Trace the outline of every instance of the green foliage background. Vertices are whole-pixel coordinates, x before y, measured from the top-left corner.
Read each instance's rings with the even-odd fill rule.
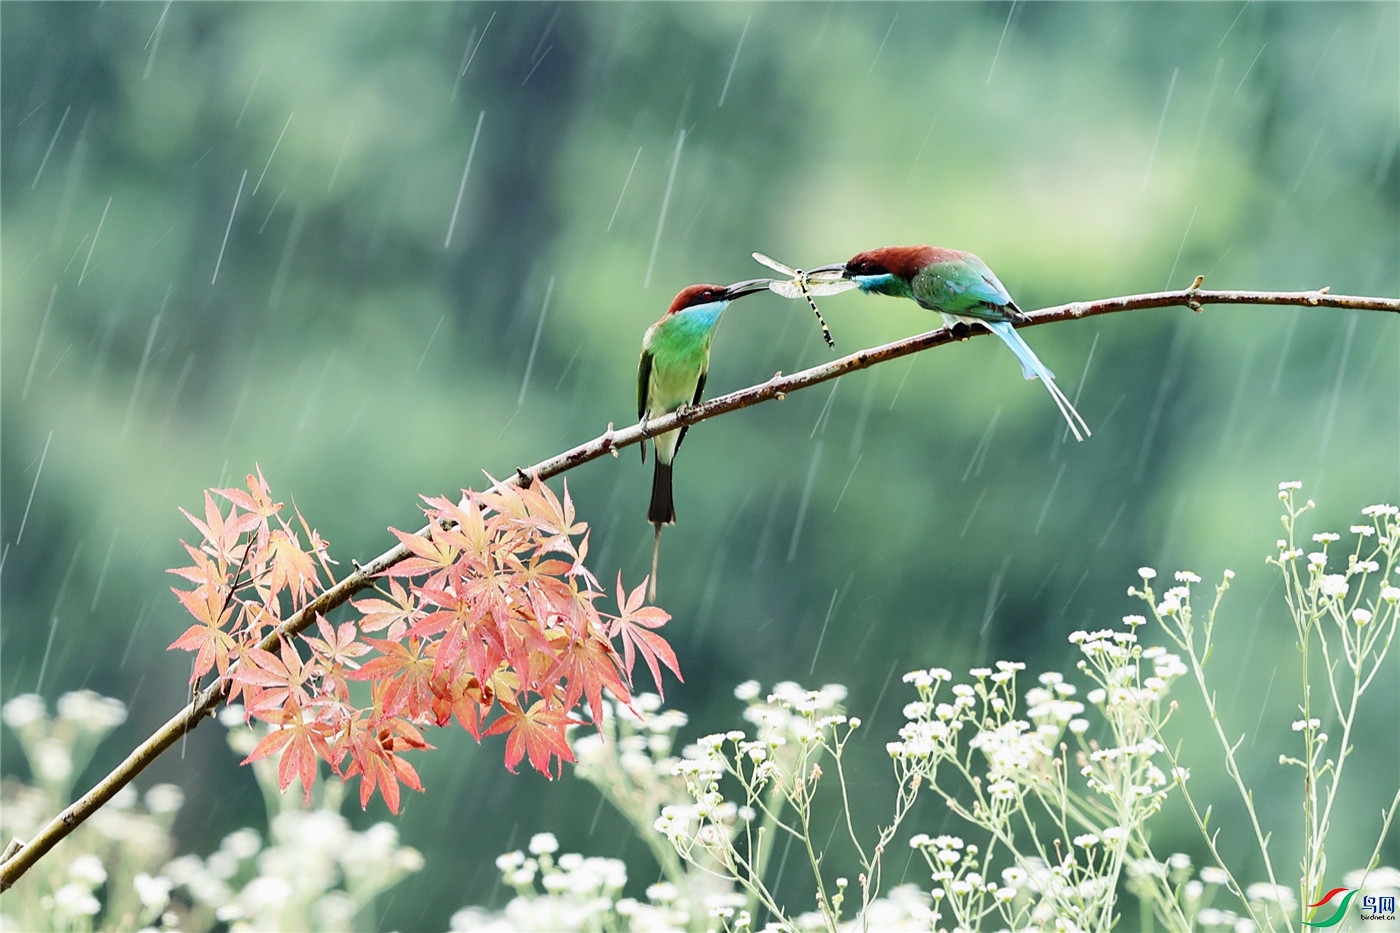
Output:
[[[4,4],[0,9],[0,245],[4,696],[90,687],[128,700],[127,748],[183,702],[188,660],[162,651],[185,624],[166,587],[202,488],[236,483],[255,466],[328,537],[344,567],[392,544],[385,526],[417,527],[416,497],[479,483],[632,420],[639,336],[683,285],[761,275],[750,250],[809,266],[885,243],[926,242],[972,249],[990,262],[1023,308],[1179,286],[1206,272],[1208,286],[1400,295],[1400,6],[1380,3],[1008,4]],[[905,669],[1026,660],[1032,673],[1069,664],[1065,635],[1136,611],[1124,592],[1140,565],[1238,573],[1216,676],[1232,733],[1248,732],[1249,775],[1283,852],[1297,840],[1297,776],[1275,764],[1297,713],[1291,630],[1264,560],[1278,531],[1274,483],[1297,477],[1323,506],[1318,527],[1345,527],[1362,507],[1400,492],[1400,328],[1392,316],[1315,309],[1214,308],[1139,312],[1035,329],[1028,337],[1095,430],[1089,443],[1068,442],[1051,402],[994,340],[973,339],[694,428],[677,469],[679,525],[665,534],[659,583],[687,683],[667,689],[702,732],[729,727],[738,708],[728,692],[741,679],[845,682],[867,723],[870,820],[883,813],[882,729],[895,724]],[[441,926],[455,907],[492,897],[495,853],[550,828],[567,848],[632,858],[638,883],[650,881],[645,855],[583,784],[504,772],[500,748],[442,730],[401,826],[431,866],[383,906],[383,926]],[[711,396],[829,358],[805,306],[762,295],[731,308],[715,344]],[[643,513],[650,476],[630,451],[569,474],[600,578],[642,579],[652,538]],[[212,729],[196,733],[151,776],[186,786],[183,844],[202,851],[261,811],[256,790]],[[1389,678],[1357,743],[1361,780],[1333,839],[1338,872],[1362,864],[1396,779],[1396,677]],[[842,352],[935,327],[936,318],[910,304],[848,294],[823,303]],[[1220,811],[1226,852],[1249,851],[1228,806]],[[1163,830],[1162,850],[1192,847],[1182,823]],[[1200,757],[1195,780],[1219,781],[1218,765]]]

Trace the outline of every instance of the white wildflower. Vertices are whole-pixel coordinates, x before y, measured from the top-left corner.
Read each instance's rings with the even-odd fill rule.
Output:
[[[1004,779],[991,782],[987,788],[988,793],[993,799],[1007,801],[1014,800],[1016,796],[1016,786],[1014,782]]]
[[[163,912],[169,901],[169,894],[173,886],[171,879],[160,876],[154,877],[144,872],[137,874],[133,880],[133,886],[137,896],[144,908],[153,913]]]
[[[127,715],[125,705],[119,700],[102,696],[91,690],[80,690],[67,693],[60,697],[57,704],[59,716],[93,731],[106,731],[123,723]]]
[[[44,700],[40,695],[31,693],[17,696],[5,703],[0,715],[8,726],[17,731],[37,722],[41,722],[46,717],[46,708]]]
[[[647,888],[647,899],[654,904],[671,904],[681,892],[675,886],[667,881],[658,881]]]
[[[95,916],[102,908],[100,903],[88,887],[78,883],[70,883],[62,886],[53,895],[54,912],[56,916],[70,918]]]
[[[107,873],[100,859],[95,855],[88,853],[77,856],[68,866],[68,875],[74,882],[84,884],[91,889],[101,886],[107,880]]]
[[[1253,901],[1273,901],[1290,910],[1296,901],[1292,891],[1284,886],[1271,884],[1266,882],[1257,882],[1247,886],[1245,893],[1248,900]]]
[[[1331,574],[1323,577],[1321,584],[1321,590],[1324,596],[1338,598],[1345,596],[1350,588],[1344,575],[1336,574]]]
[[[150,788],[145,795],[145,801],[148,811],[153,814],[172,814],[178,811],[184,802],[184,791],[176,785],[168,783],[161,783]]]
[[[263,914],[264,912],[283,909],[295,892],[291,882],[280,876],[260,875],[251,880],[242,890],[241,900],[253,915]]]
[[[1200,869],[1199,874],[1201,881],[1208,885],[1213,885],[1218,886],[1227,884],[1229,879],[1227,872],[1220,868],[1215,866],[1205,866]]]

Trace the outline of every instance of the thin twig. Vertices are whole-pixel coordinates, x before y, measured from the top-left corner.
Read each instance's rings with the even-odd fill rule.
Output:
[[[623,430],[610,429],[594,439],[527,468],[518,469],[512,477],[497,485],[519,485],[530,478],[548,479],[607,454],[653,436],[760,403],[783,398],[788,394],[863,369],[957,340],[949,330],[944,328],[852,354],[784,377],[781,373],[764,382]],[[137,747],[103,779],[0,864],[0,891],[6,890],[43,855],[136,777],[147,765],[221,705],[224,687],[219,682],[201,691],[193,701]],[[1032,312],[1017,326],[1024,327],[1124,311],[1173,306],[1188,307],[1198,312],[1206,304],[1298,305],[1400,313],[1400,299],[1333,295],[1325,288],[1305,292],[1201,291],[1199,275],[1190,288],[1069,303]],[[375,576],[411,556],[408,548],[401,543],[362,565],[285,620],[258,645],[265,650],[275,649],[281,638],[297,634],[359,592],[372,586]]]

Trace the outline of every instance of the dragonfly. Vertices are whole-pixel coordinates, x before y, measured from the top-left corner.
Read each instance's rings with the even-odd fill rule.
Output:
[[[773,270],[788,276],[786,280],[772,280],[769,285],[770,290],[783,297],[793,299],[800,297],[805,298],[820,324],[828,348],[835,349],[835,343],[813,297],[837,294],[856,287],[855,283],[847,279],[831,278],[825,273],[814,279],[807,272],[786,265],[756,251],[752,255],[755,260]]]

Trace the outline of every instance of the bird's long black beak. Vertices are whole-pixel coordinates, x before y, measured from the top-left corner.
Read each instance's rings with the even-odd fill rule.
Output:
[[[847,263],[838,263],[819,266],[806,270],[807,275],[836,273],[840,273],[844,279],[849,277],[846,273]]]
[[[727,286],[725,292],[725,299],[731,300],[751,294],[766,290],[773,280],[768,278],[747,280],[732,284]]]

